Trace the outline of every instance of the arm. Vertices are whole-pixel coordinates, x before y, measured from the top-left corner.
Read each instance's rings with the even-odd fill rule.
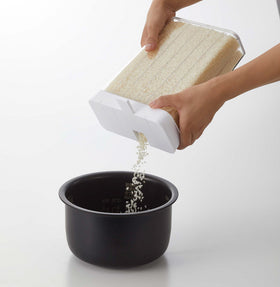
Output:
[[[217,90],[217,93],[221,95],[222,100],[226,101],[239,95],[245,92],[264,85],[280,80],[280,43],[260,56],[243,66],[239,68],[234,71],[213,79],[214,84]]]
[[[191,5],[202,0],[153,0],[153,1],[149,10],[146,21],[145,26],[143,30],[141,41],[141,47],[145,46],[145,51],[151,51],[155,49],[157,45],[159,35],[162,30],[166,24],[171,18],[175,16],[176,11],[180,9]]]
[[[215,114],[225,102],[249,90],[280,80],[280,43],[268,51],[255,59],[234,71],[228,73],[214,78],[201,84],[190,87],[177,94],[173,95],[162,96],[149,104],[153,108],[160,108],[170,106],[176,109],[179,115],[180,141],[180,145],[177,149],[183,149],[189,145],[193,144],[195,140],[199,138],[202,133],[211,121]]]

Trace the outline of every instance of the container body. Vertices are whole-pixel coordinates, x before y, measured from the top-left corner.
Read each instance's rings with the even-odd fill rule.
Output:
[[[143,133],[151,146],[172,153],[176,151],[180,142],[179,119],[178,111],[173,107],[162,107],[158,109],[153,109],[149,106],[150,102],[163,95],[175,95],[192,86],[200,84],[234,69],[244,55],[245,51],[238,35],[233,31],[175,17],[164,27],[159,36],[157,49],[148,53],[143,49],[130,62],[111,82],[105,89],[100,91],[88,101],[102,127],[109,131],[132,139],[137,140],[135,133]]]
[[[68,245],[74,255],[87,262],[94,264],[111,267],[132,267],[150,262],[160,257],[166,250],[169,243],[171,228],[172,204],[176,201],[178,194],[176,187],[169,182],[161,178],[147,174],[143,190],[145,203],[147,210],[133,213],[124,213],[125,201],[124,197],[125,191],[125,183],[130,181],[133,175],[131,172],[103,172],[81,176],[71,180],[64,184],[60,190],[60,196],[65,205],[66,233]]]

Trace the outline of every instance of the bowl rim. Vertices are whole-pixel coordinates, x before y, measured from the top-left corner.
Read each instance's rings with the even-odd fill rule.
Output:
[[[126,213],[115,213],[96,211],[84,208],[74,204],[68,200],[66,196],[66,192],[70,186],[79,181],[91,178],[91,177],[95,177],[107,175],[126,174],[134,175],[132,171],[101,171],[100,172],[90,173],[81,175],[73,178],[65,182],[59,189],[59,196],[62,201],[65,205],[81,211],[89,213],[98,215],[115,216],[133,216],[137,215],[137,216],[162,210],[173,204],[177,200],[178,196],[178,191],[175,185],[169,181],[160,177],[151,174],[145,173],[145,177],[153,179],[161,182],[165,184],[171,192],[171,197],[166,203],[155,208],[150,209],[142,211]]]

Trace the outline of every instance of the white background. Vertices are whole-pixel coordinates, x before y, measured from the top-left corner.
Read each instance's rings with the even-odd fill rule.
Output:
[[[138,0],[95,1],[51,0],[46,1],[30,0],[8,0],[0,3],[0,170],[1,174],[0,245],[0,286],[10,287],[27,286],[159,286],[163,287],[172,286],[228,286],[266,286],[275,287],[280,285],[280,148],[280,84],[276,83],[249,92],[225,104],[201,137],[192,147],[169,154],[150,147],[145,171],[167,179],[174,183],[179,191],[179,197],[173,208],[173,223],[170,244],[164,256],[150,264],[128,270],[107,269],[84,263],[73,256],[67,246],[64,227],[64,207],[58,196],[58,189],[66,180],[82,174],[106,170],[131,170],[136,158],[136,142],[102,130],[88,104],[88,99],[97,91],[103,88],[139,50],[141,33],[150,1]],[[234,30],[240,35],[247,53],[241,63],[244,64],[278,43],[280,38],[280,24],[276,1],[234,0],[206,0],[176,14],[181,17]]]

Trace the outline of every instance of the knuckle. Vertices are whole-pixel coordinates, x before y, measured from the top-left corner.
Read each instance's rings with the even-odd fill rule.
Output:
[[[150,35],[147,37],[147,42],[151,43],[152,41],[152,43],[155,42],[156,42],[156,38]]]
[[[147,26],[147,31],[148,39],[156,41],[154,40],[157,40],[158,36],[157,32],[154,26]]]

